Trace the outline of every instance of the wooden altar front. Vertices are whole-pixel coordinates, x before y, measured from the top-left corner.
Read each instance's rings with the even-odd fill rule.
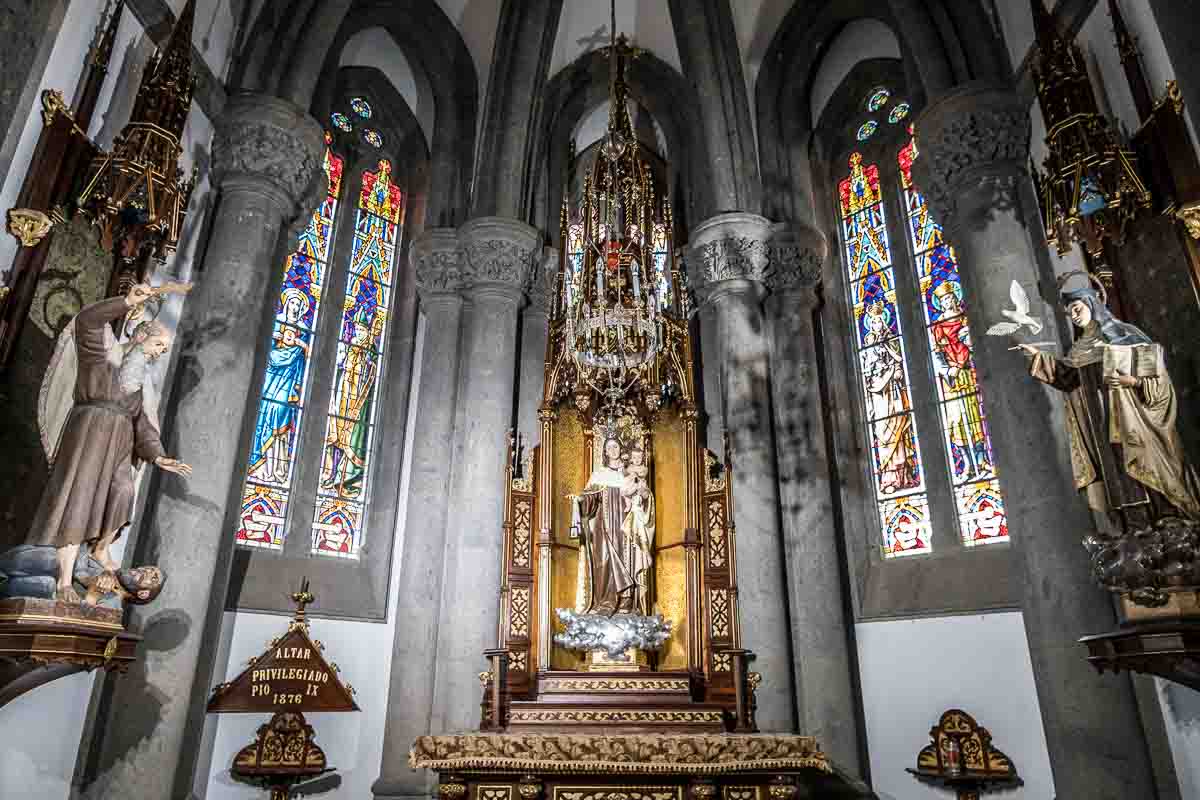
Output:
[[[812,737],[762,734],[746,735],[684,735],[469,734],[420,737],[410,753],[410,767],[435,770],[439,777],[434,797],[438,800],[801,800],[830,800],[876,797],[864,784],[837,771],[821,753]]]

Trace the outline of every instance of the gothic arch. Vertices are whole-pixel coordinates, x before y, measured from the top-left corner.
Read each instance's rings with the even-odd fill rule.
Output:
[[[978,78],[1000,79],[1008,75],[1007,58],[993,20],[978,0],[885,0],[798,0],[784,19],[769,46],[755,88],[761,170],[764,177],[764,212],[771,218],[804,219],[811,211],[807,144],[818,121],[811,118],[810,99],[813,81],[832,41],[848,23],[862,19],[876,19],[891,28],[900,45],[905,82],[915,107],[961,82]]]
[[[342,49],[355,34],[372,27],[384,28],[394,40],[413,69],[421,99],[418,105],[433,108],[434,120],[428,142],[430,154],[429,185],[438,188],[428,198],[426,218],[431,225],[452,226],[466,220],[479,104],[476,68],[459,31],[434,0],[268,0],[255,23],[233,74],[233,85],[246,89],[281,96],[323,118],[335,88]]]
[[[707,153],[702,137],[688,134],[700,130],[699,107],[694,87],[675,69],[650,52],[643,52],[628,65],[627,75],[630,97],[651,115],[662,130],[670,157],[671,172],[668,177],[677,224],[704,219],[715,212],[715,202],[698,177],[704,174]],[[598,49],[581,56],[550,79],[545,89],[541,118],[535,132],[534,167],[539,173],[530,183],[533,195],[528,205],[533,215],[533,224],[544,227],[552,239],[557,237],[559,208],[563,194],[569,141],[583,117],[608,98],[609,70],[607,56]]]

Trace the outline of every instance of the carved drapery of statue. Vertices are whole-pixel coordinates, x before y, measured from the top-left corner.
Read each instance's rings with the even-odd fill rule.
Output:
[[[1094,289],[1086,288],[1063,293],[1063,300],[1078,335],[1064,358],[1056,358],[1042,351],[1033,351],[1030,372],[1035,378],[1066,393],[1072,464],[1076,484],[1094,510],[1109,514],[1121,529],[1142,527],[1165,516],[1200,521],[1200,482],[1186,455],[1176,428],[1177,400],[1161,347],[1135,326],[1115,319]]]
[[[572,500],[574,504],[571,536],[579,541],[580,551],[577,570],[575,611],[580,614],[595,613],[611,615],[617,613],[651,615],[653,607],[651,594],[656,528],[654,493],[650,481],[650,468],[643,425],[625,415],[610,428],[606,425],[595,431],[593,449],[595,464],[586,487]]]

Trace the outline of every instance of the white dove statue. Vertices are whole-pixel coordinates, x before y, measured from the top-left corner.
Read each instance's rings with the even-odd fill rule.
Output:
[[[1035,335],[1041,332],[1044,326],[1040,320],[1030,315],[1030,303],[1027,294],[1017,281],[1013,279],[1010,289],[1010,297],[1014,305],[1014,309],[1002,309],[1002,314],[1010,321],[993,324],[986,332],[990,336],[1008,336],[1016,333],[1024,327],[1028,327],[1031,333]]]

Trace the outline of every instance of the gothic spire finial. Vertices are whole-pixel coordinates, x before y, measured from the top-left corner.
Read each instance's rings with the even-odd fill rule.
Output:
[[[195,78],[192,68],[192,37],[196,0],[187,0],[166,44],[147,64],[137,96],[130,123],[151,122],[179,137],[182,133],[195,87]]]

